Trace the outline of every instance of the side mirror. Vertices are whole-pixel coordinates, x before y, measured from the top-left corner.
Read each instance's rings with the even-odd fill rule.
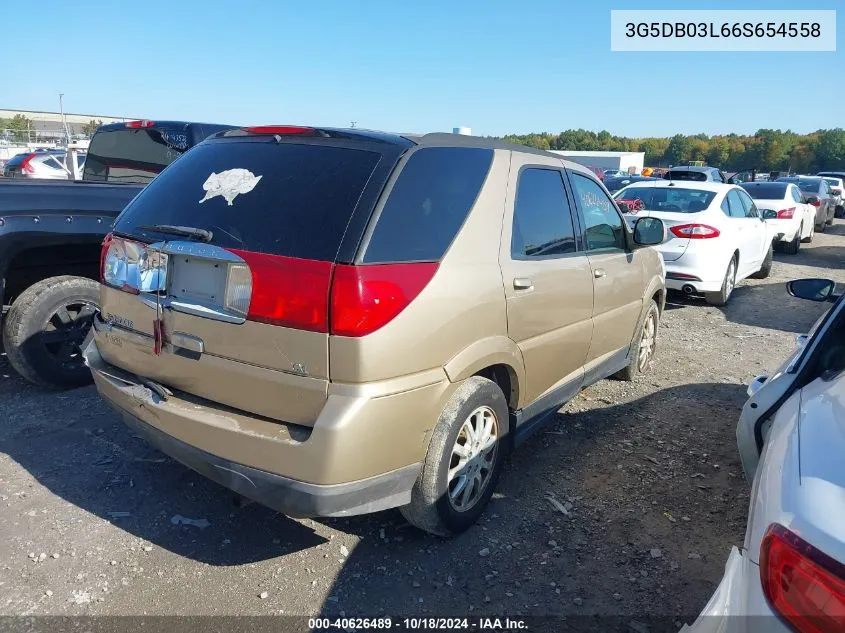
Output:
[[[766,210],[762,210],[762,217],[764,220],[773,219],[777,219],[777,212],[773,210],[768,209]]]
[[[802,279],[794,280],[787,283],[787,291],[791,296],[818,302],[832,301],[834,297],[834,291],[836,284],[833,280],[817,278]]]
[[[641,246],[650,246],[662,244],[666,239],[666,229],[662,220],[658,218],[648,217],[644,217],[638,219],[634,225],[634,243]]]

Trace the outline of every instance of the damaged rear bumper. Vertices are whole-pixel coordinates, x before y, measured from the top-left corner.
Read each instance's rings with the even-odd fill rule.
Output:
[[[162,391],[155,383],[146,383],[144,379],[106,363],[99,354],[92,332],[83,346],[83,356],[92,373],[99,392],[121,415],[126,424],[155,447],[191,469],[239,494],[292,517],[347,516],[373,512],[409,503],[411,490],[422,467],[416,463],[368,478],[343,483],[323,484],[312,483],[270,472],[216,455],[188,443],[161,428],[177,428],[201,423],[220,430],[224,425],[238,426],[231,416],[217,415],[201,406]],[[289,452],[314,441],[313,435],[301,443],[290,439],[283,442]]]

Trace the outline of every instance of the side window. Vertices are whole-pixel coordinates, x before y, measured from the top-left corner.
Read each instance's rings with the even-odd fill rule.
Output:
[[[729,217],[731,216],[730,207],[729,202],[727,194],[723,199],[720,206],[721,209],[724,214]]]
[[[529,168],[522,171],[519,177],[513,217],[513,228],[511,244],[511,255],[513,259],[522,259],[564,255],[576,252],[576,243],[571,211],[564,187],[561,173],[557,170],[537,168]]]
[[[752,218],[758,218],[759,216],[756,206],[753,201],[748,194],[743,191],[738,191],[744,209],[745,217]]]
[[[363,258],[363,263],[383,263],[417,261],[439,261],[451,244],[472,208],[492,163],[493,153],[491,149],[438,147],[419,149],[410,157],[399,175],[379,216]]]
[[[801,203],[803,202],[803,198],[799,189],[793,185],[790,188],[793,200],[796,202]]]
[[[733,218],[742,218],[746,217],[745,208],[739,195],[738,190],[732,188],[728,193],[727,197],[730,209],[730,216]]]
[[[611,201],[597,183],[590,178],[574,172],[569,172],[572,176],[571,180],[575,194],[580,202],[585,222],[584,226],[588,250],[595,250],[612,248],[626,250],[627,245],[622,217],[618,212],[615,203]]]

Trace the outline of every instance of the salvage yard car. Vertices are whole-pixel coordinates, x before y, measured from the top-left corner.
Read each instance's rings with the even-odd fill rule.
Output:
[[[804,197],[797,185],[787,182],[748,182],[740,185],[751,196],[763,217],[774,231],[775,244],[780,246],[787,254],[798,254],[801,242],[812,243],[815,227],[816,208],[805,202]]]
[[[737,429],[737,441],[746,477],[753,480],[747,528],[742,550],[733,546],[721,583],[694,625],[681,629],[688,632],[753,633],[801,632],[828,633],[845,631],[845,463],[842,459],[845,443],[845,295],[835,296],[835,282],[825,279],[798,279],[787,284],[791,296],[835,304],[814,326],[809,336],[800,336],[796,350],[771,377],[759,376],[752,381]]]
[[[21,376],[36,384],[51,388],[69,388],[91,383],[91,376],[82,359],[79,348],[87,333],[99,296],[99,260],[102,241],[120,210],[155,176],[185,151],[211,134],[232,127],[187,122],[142,120],[100,126],[94,136],[86,156],[82,180],[0,179],[0,303],[3,307],[2,335],[4,350],[11,365]],[[39,161],[50,153],[24,154],[16,170],[34,155]],[[65,170],[55,163],[60,176],[67,177]]]
[[[703,293],[707,302],[721,307],[727,303],[737,283],[746,277],[767,278],[771,269],[773,256],[771,231],[746,191],[738,186],[712,182],[658,180],[631,184],[615,194],[615,199],[622,203],[638,203],[627,205],[627,216],[632,222],[643,217],[658,217],[668,226],[670,239],[658,247],[666,263],[666,287],[690,295]]]
[[[199,145],[160,175],[121,214],[103,250],[101,307],[84,351],[99,391],[134,430],[174,458],[237,493],[293,516],[347,516],[399,506],[412,525],[446,536],[468,529],[489,502],[506,453],[584,387],[611,375],[630,380],[650,368],[666,294],[659,254],[646,246],[661,243],[666,232],[660,219],[642,218],[630,231],[616,206],[591,171],[543,151],[460,135],[401,136],[367,131],[267,126],[226,131]]]
[[[781,177],[776,180],[780,182],[790,182],[796,184],[800,189],[806,201],[816,209],[815,231],[824,232],[827,226],[832,225],[835,214],[836,204],[836,198],[832,192],[831,187],[825,178],[814,176],[796,176],[794,177]]]

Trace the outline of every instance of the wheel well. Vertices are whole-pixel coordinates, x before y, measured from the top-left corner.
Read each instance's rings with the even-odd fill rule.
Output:
[[[651,297],[657,305],[659,310],[662,311],[663,305],[663,301],[664,291],[659,290]]]
[[[518,381],[515,373],[512,368],[504,364],[496,364],[485,368],[477,372],[476,375],[484,377],[496,383],[502,390],[508,403],[509,410],[512,411],[516,410],[519,398]]]
[[[99,260],[101,248],[99,244],[71,244],[37,247],[25,250],[14,256],[6,270],[4,304],[9,305],[27,288],[41,280],[60,275],[70,275],[99,280]]]
[[[737,266],[738,267],[740,256],[739,250],[735,250],[733,257],[736,260]]]

